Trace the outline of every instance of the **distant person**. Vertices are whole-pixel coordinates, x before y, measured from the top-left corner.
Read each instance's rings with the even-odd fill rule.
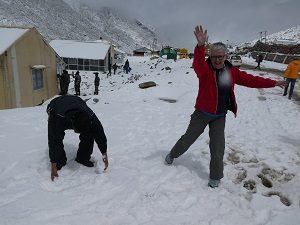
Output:
[[[286,96],[288,92],[289,85],[290,85],[289,96],[288,94],[288,99],[291,99],[293,95],[294,88],[296,81],[299,77],[300,67],[300,59],[298,59],[294,58],[288,65],[287,68],[284,73],[284,76],[287,82],[287,84],[284,90],[283,96]]]
[[[257,69],[261,70],[260,65],[263,60],[263,55],[262,54],[258,54],[256,58],[257,66],[254,68]]]
[[[47,106],[48,120],[48,138],[49,154],[51,165],[51,180],[53,181],[55,177],[59,177],[57,171],[67,164],[67,159],[63,142],[66,130],[70,129],[79,134],[80,141],[75,161],[87,167],[93,167],[94,163],[90,159],[93,152],[94,141],[96,142],[98,147],[102,154],[102,159],[105,164],[105,171],[108,167],[107,148],[107,140],[101,123],[94,112],[92,111],[80,97],[71,95],[65,95],[53,99]]]
[[[100,79],[98,75],[100,73],[96,72],[94,73],[95,75],[94,84],[95,88],[94,95],[98,95],[98,91],[100,90],[98,90],[100,82]]]
[[[63,70],[62,74],[59,76],[60,84],[60,91],[61,89],[60,95],[65,95],[69,92],[68,91],[70,80],[70,76],[67,71],[68,70]]]
[[[116,72],[118,67],[116,63],[114,63],[112,67],[114,72],[114,76]]]
[[[207,30],[203,31],[202,26],[196,26],[194,33],[197,41],[197,44],[194,51],[194,57],[193,66],[199,81],[199,85],[198,94],[195,105],[195,110],[191,116],[189,125],[185,133],[177,142],[165,158],[166,164],[172,164],[174,160],[186,152],[190,147],[204,131],[207,126],[209,126],[209,134],[210,140],[209,144],[210,152],[210,170],[208,186],[214,188],[219,186],[220,181],[223,177],[223,172],[224,168],[223,159],[225,147],[225,137],[224,133],[226,116],[228,110],[232,111],[236,116],[237,110],[237,105],[234,90],[235,84],[253,88],[268,88],[285,85],[286,81],[277,81],[252,75],[240,70],[236,67],[232,66],[230,62],[226,60],[228,51],[226,46],[223,42],[218,42],[211,45],[210,52],[210,56],[205,61],[205,42],[207,39]]]
[[[110,76],[111,76],[111,72],[112,66],[110,62],[108,66],[108,70],[107,79],[109,75]]]
[[[81,81],[81,77],[79,73],[79,72],[78,70],[75,74],[74,78],[74,82],[75,94],[76,95],[80,96],[80,89]]]
[[[125,62],[123,69],[126,73],[127,75],[129,73],[131,69],[129,63],[128,58]]]

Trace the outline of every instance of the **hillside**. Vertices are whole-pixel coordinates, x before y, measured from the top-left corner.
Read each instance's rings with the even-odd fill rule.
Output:
[[[80,3],[68,0],[53,0],[49,1],[31,0],[0,0],[0,25],[17,26],[35,26],[48,42],[54,39],[92,40],[98,39],[101,37],[108,40],[117,45],[126,52],[130,53],[135,49],[144,46],[150,48],[154,40],[157,39],[157,46],[161,45],[161,40],[156,34],[154,28],[149,28],[138,21],[134,19],[129,19],[112,9],[105,7],[97,9]]]
[[[284,39],[289,39],[294,40],[298,42],[299,45],[300,43],[300,25],[298,25],[298,26],[290,28],[286,30],[282,31],[272,34],[271,34],[267,36],[267,40],[269,43],[273,42],[277,40]]]
[[[275,33],[271,34],[266,36],[266,44],[272,44],[278,40],[283,40],[281,39],[289,40],[293,40],[300,44],[300,25],[294,27]],[[240,46],[246,46],[244,45],[250,46],[248,45],[252,46],[255,45],[258,41],[258,39],[255,39],[249,42],[242,43]],[[262,40],[263,42],[265,41],[263,40]]]

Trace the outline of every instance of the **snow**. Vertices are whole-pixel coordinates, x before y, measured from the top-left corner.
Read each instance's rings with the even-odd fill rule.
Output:
[[[84,98],[100,119],[107,135],[109,164],[108,170],[104,173],[100,153],[95,145],[92,157],[97,165],[93,168],[84,167],[74,161],[79,140],[78,135],[71,131],[67,131],[64,142],[68,160],[67,164],[59,173],[59,177],[52,182],[50,178],[50,167],[47,142],[47,119],[46,108],[48,101],[41,106],[0,111],[0,158],[0,211],[1,225],[14,225],[18,224],[45,225],[59,224],[64,225],[93,225],[97,224],[114,225],[167,225],[230,225],[234,224],[253,225],[298,225],[300,220],[299,208],[300,204],[300,123],[299,104],[282,96],[282,89],[278,87],[267,89],[252,89],[236,85],[236,95],[238,103],[238,114],[236,119],[231,112],[227,114],[226,132],[225,172],[219,188],[213,189],[207,187],[209,161],[208,128],[184,155],[174,161],[173,165],[167,167],[164,163],[164,157],[187,128],[197,94],[198,82],[189,59],[173,60],[159,59],[151,60],[146,57],[128,57],[132,70],[131,74],[125,74],[119,70],[117,74],[107,78],[105,74],[101,74],[100,93],[97,97],[93,95],[93,75],[88,72],[81,72],[82,80],[81,92],[85,94]],[[282,79],[274,74],[260,71],[248,70],[249,73],[277,79]],[[147,81],[153,81],[157,83],[156,87],[145,89],[138,88],[138,84]],[[258,176],[268,179],[272,184],[271,188],[266,187]],[[252,190],[245,189],[244,185],[252,182],[256,185]],[[160,100],[168,98],[177,101],[173,103]],[[74,94],[74,87],[70,85],[70,94]],[[167,66],[172,69],[166,71]]]
[[[107,43],[103,43],[99,41],[90,41],[82,42],[84,41],[63,40],[54,40],[49,43],[51,47],[55,50],[60,57],[73,58],[94,59],[105,59],[106,56],[110,47],[111,46]]]
[[[260,65],[261,68],[264,69],[275,69],[280,71],[284,71],[287,67],[287,64],[280,63],[264,60],[263,60]],[[242,62],[245,64],[250,65],[255,67],[257,64],[257,62],[251,57],[244,57],[246,56],[242,57]]]
[[[12,28],[0,27],[0,54],[2,54],[8,48],[17,40],[30,29],[20,28]]]

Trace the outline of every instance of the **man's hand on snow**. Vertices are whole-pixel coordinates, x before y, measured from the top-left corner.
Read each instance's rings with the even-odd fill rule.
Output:
[[[105,167],[104,168],[104,172],[108,167],[108,160],[107,153],[105,153],[102,155],[102,159],[104,163]]]

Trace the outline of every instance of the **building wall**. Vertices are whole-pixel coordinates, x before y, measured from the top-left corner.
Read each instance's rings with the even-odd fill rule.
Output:
[[[14,95],[12,96],[13,84],[13,80],[11,76],[8,75],[12,73],[11,69],[12,67],[9,59],[11,59],[10,51],[5,51],[0,57],[0,99],[1,97],[0,104],[0,109],[12,108],[13,106],[12,98],[14,97]]]
[[[6,80],[3,84],[7,87],[4,88],[6,93],[0,93],[6,96],[5,106],[0,105],[0,108],[8,108],[23,107],[36,106],[44,100],[46,100],[52,97],[58,93],[56,77],[56,59],[54,50],[46,44],[42,37],[34,27],[27,32],[8,49],[7,50],[7,56],[4,56],[5,65],[2,68],[7,67],[7,72],[4,72],[4,75],[0,77]],[[46,67],[43,71],[43,87],[37,90],[33,90],[32,73],[32,65],[45,65]],[[0,71],[5,71],[5,68]]]
[[[4,55],[1,55],[0,58],[0,110],[2,107],[3,109],[6,104],[6,97],[4,96],[6,92],[5,89],[5,85],[4,68]]]

